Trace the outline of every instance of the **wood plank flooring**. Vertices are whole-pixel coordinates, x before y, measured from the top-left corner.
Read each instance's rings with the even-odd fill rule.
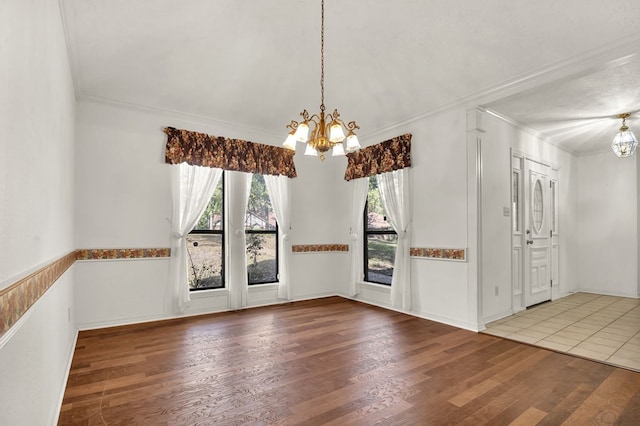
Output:
[[[59,420],[59,425],[236,425],[240,424],[371,425],[479,425],[640,424],[640,373],[625,370],[488,335],[479,334],[340,298],[336,297],[269,307],[122,327],[80,332]]]

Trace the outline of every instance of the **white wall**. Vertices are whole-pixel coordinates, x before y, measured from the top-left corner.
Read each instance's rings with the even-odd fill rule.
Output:
[[[164,163],[164,148],[167,136],[161,130],[169,126],[258,142],[279,145],[284,135],[268,135],[222,123],[204,122],[153,112],[90,102],[78,102],[76,127],[76,248],[136,248],[169,247],[170,228],[167,219],[171,217],[170,166]],[[167,290],[168,259],[147,259],[141,260],[88,261],[77,263],[76,296],[80,328],[87,328],[173,317],[165,294]],[[341,206],[350,205],[346,188],[341,182],[344,171],[344,159],[328,158],[323,164],[316,158],[304,157],[300,151],[295,158],[298,175],[292,182],[292,228],[289,233],[291,244],[347,243],[348,218]],[[341,253],[293,254],[291,265],[291,294],[295,300],[338,293],[344,287],[348,273],[348,255]],[[210,290],[195,293],[188,314],[225,310],[229,307],[227,290]],[[250,287],[249,304],[254,305],[277,302],[276,286]]]
[[[10,331],[11,335],[6,341],[0,342],[0,425],[51,425],[56,424],[67,380],[69,368],[73,354],[77,332],[74,325],[73,310],[73,293],[74,273],[71,268],[55,283]]]
[[[0,69],[0,124],[2,128],[0,164],[0,239],[3,243],[0,249],[0,283],[6,284],[9,279],[22,274],[40,263],[59,257],[73,249],[73,118],[74,101],[64,38],[56,0],[40,0],[28,2],[17,0],[3,1],[0,11],[0,58],[2,62]]]
[[[466,110],[461,107],[432,115],[392,129],[369,136],[363,141],[365,145],[371,145],[402,134],[412,133],[411,199],[412,203],[411,247],[468,248],[467,229],[467,163],[466,140]],[[470,317],[474,311],[469,305],[468,276],[468,264],[464,262],[411,258],[412,313],[421,316],[461,327],[475,329],[478,319]],[[390,305],[389,288],[372,284],[361,284],[360,300],[382,305]]]
[[[2,131],[0,142],[0,289],[7,287],[26,275],[73,250],[74,97],[58,4],[57,0],[4,0],[0,5],[0,124]],[[72,318],[68,316],[69,309],[73,309],[72,293],[74,274],[71,268],[54,285],[0,341],[0,425],[44,425],[53,423],[57,417],[76,333]]]
[[[578,161],[580,181],[578,195],[579,223],[578,238],[580,262],[579,275],[580,290],[590,292],[631,297],[638,297],[638,256],[637,209],[638,203],[637,164],[636,157],[619,159],[610,151],[601,154],[582,156]]]
[[[298,177],[292,181],[292,221],[291,240],[292,244],[327,244],[331,243],[348,244],[351,198],[351,192],[344,178],[346,163],[346,157],[328,157],[322,162],[316,157],[304,156],[300,146],[295,158]],[[327,253],[305,254],[296,253],[292,257],[292,296],[297,299],[340,293],[347,293],[346,289],[349,276],[350,259],[348,253]]]
[[[481,314],[485,321],[490,321],[512,313],[511,290],[511,233],[510,216],[504,216],[502,207],[510,207],[511,149],[530,158],[544,161],[559,170],[559,245],[560,249],[559,280],[552,289],[554,298],[562,296],[578,289],[577,261],[578,255],[578,206],[577,202],[578,186],[578,170],[576,157],[505,121],[487,113],[482,113],[482,184],[482,263]]]

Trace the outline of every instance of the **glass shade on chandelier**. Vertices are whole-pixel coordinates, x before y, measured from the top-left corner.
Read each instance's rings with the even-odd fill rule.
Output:
[[[303,118],[300,122],[293,120],[286,126],[290,131],[282,146],[295,151],[297,141],[308,144],[303,155],[319,156],[321,160],[325,160],[325,153],[332,149],[332,156],[345,155],[345,151],[352,152],[361,148],[355,130],[360,127],[353,121],[347,123],[343,122],[336,108],[331,114],[325,114],[324,95],[324,0],[321,0],[321,77],[320,81],[321,95],[320,114],[309,115],[306,109],[299,115]],[[343,144],[346,139],[346,148]]]
[[[321,111],[319,115],[309,116],[309,113],[305,110],[300,114],[303,119],[301,122],[292,121],[287,127],[291,129],[283,145],[285,147],[289,149],[295,150],[296,142],[307,143],[304,155],[319,156],[322,161],[325,157],[325,153],[332,149],[332,156],[345,155],[345,152],[352,152],[361,148],[360,144],[354,130],[359,128],[355,122],[344,123],[340,118],[340,115],[337,110],[330,114],[324,114],[324,105],[321,105]],[[345,136],[345,128],[348,132]]]
[[[630,115],[630,113],[627,113],[618,115],[618,118],[622,118],[623,121],[618,133],[615,136],[611,145],[613,151],[617,157],[622,158],[632,156],[637,148],[638,142],[634,134],[626,125],[626,120]]]

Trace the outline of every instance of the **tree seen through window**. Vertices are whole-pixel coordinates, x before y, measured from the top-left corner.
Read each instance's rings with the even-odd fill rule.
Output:
[[[388,285],[391,284],[397,244],[397,234],[387,219],[387,216],[383,206],[378,187],[377,178],[374,176],[369,178],[369,186],[364,213],[364,271],[365,281]]]
[[[263,175],[254,173],[248,203],[245,223],[248,284],[254,284],[278,282],[278,251],[277,224]]]
[[[195,227],[187,237],[189,286],[191,290],[225,288],[224,262],[225,250],[224,176],[224,172],[222,177],[208,204]],[[272,283],[278,281],[278,227],[263,176],[254,173],[245,217],[246,255],[248,284]]]
[[[191,290],[198,290],[218,288],[224,288],[224,173],[206,208],[195,227],[187,237],[188,269],[189,286]]]

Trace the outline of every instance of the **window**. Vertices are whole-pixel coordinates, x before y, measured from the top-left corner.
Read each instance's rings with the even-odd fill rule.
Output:
[[[550,183],[551,189],[551,194],[550,198],[551,204],[551,228],[552,234],[558,234],[558,221],[559,217],[558,206],[558,181],[553,179]]]
[[[540,233],[543,225],[544,213],[544,209],[543,192],[541,180],[537,179],[534,187],[533,200],[532,214],[534,227],[536,233]]]
[[[248,285],[278,282],[278,227],[263,176],[259,174],[253,174],[252,182],[245,220],[246,247]]]
[[[520,193],[520,170],[513,170],[512,173],[512,230],[515,234],[520,232]]]
[[[225,240],[224,235],[225,223],[224,188],[225,172],[222,177],[207,206],[195,227],[187,236],[188,268],[190,290],[216,289],[225,287],[224,261],[225,257]],[[245,221],[247,274],[249,285],[278,282],[278,227],[264,180],[263,175],[253,174]]]
[[[391,285],[397,242],[397,234],[387,219],[381,200],[376,177],[369,178],[369,188],[364,211],[364,277],[365,281],[388,285]]]
[[[191,291],[225,287],[224,277],[224,172],[206,208],[195,227],[186,238],[187,242],[189,287]]]

